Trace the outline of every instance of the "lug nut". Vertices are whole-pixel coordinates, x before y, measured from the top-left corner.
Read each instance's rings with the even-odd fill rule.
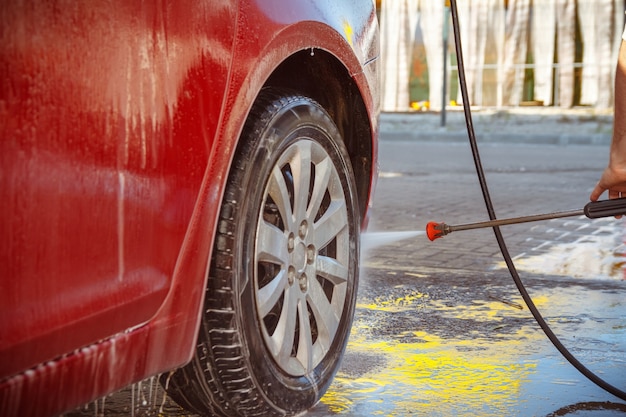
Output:
[[[300,276],[299,281],[300,288],[302,292],[306,292],[308,287],[308,282],[306,274],[305,275],[304,273]]]
[[[299,236],[302,240],[303,239],[306,237],[308,229],[308,225],[305,219],[301,224],[299,228]]]

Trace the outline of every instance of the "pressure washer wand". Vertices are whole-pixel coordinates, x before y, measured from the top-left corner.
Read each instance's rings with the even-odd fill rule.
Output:
[[[579,216],[584,215],[591,219],[614,216],[618,216],[626,214],[626,198],[620,198],[601,201],[591,202],[585,205],[584,209],[557,212],[510,218],[502,219],[458,225],[448,225],[444,223],[429,222],[426,227],[426,233],[428,238],[433,241],[455,231],[460,231],[522,223],[539,221],[559,218]]]

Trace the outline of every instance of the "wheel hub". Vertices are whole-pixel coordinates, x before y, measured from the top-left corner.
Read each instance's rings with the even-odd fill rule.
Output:
[[[296,244],[291,256],[291,264],[295,269],[300,274],[304,273],[306,266],[308,262],[307,250],[306,246],[304,242],[301,241]]]

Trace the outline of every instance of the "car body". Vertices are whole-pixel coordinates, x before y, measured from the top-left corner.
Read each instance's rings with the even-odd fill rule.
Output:
[[[311,97],[326,110],[345,139],[357,191],[359,224],[364,229],[376,175],[378,96],[378,30],[375,5],[370,1],[287,1],[273,0],[60,2],[27,0],[0,5],[0,235],[0,415],[52,415],[69,410],[147,377],[182,367],[194,357],[202,314],[220,206],[242,130],[260,91],[269,86]]]

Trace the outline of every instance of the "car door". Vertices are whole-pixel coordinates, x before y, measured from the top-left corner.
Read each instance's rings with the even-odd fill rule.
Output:
[[[172,278],[214,142],[227,79],[235,22],[235,1],[109,1],[56,3],[32,1],[6,3],[0,10],[0,179],[0,378],[145,323],[156,313],[171,287]]]

